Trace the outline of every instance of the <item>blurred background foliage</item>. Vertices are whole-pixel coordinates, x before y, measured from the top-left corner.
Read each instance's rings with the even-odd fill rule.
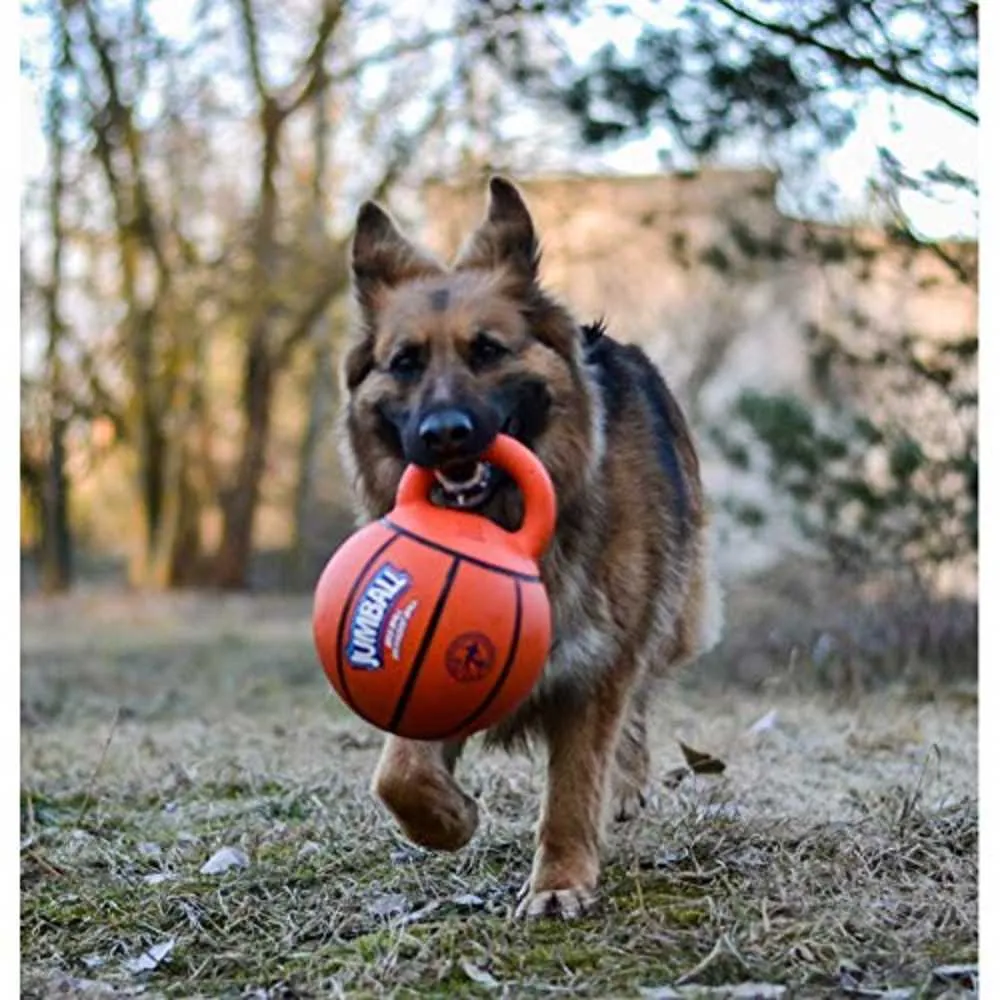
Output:
[[[406,223],[441,232],[444,216],[425,207],[432,189],[438,206],[498,169],[527,184],[544,177],[632,181],[636,175],[675,178],[677,185],[726,170],[777,178],[762,190],[774,217],[757,225],[739,193],[707,241],[679,227],[661,234],[670,247],[669,272],[646,274],[645,289],[670,279],[706,316],[686,341],[663,315],[658,327],[613,323],[616,337],[644,340],[667,370],[677,360],[679,391],[714,469],[712,497],[729,538],[765,538],[769,556],[762,577],[787,604],[777,570],[807,556],[820,609],[848,582],[864,608],[881,595],[913,595],[906,636],[934,627],[966,667],[974,661],[978,483],[975,174],[977,103],[979,7],[959,0],[712,0],[623,4],[590,0],[456,0],[420,7],[367,0],[185,0],[31,0],[22,6],[22,62],[37,140],[25,173],[22,200],[21,467],[24,588],[56,592],[100,578],[147,588],[310,588],[320,565],[353,524],[335,455],[336,364],[349,321],[347,250],[354,209],[365,196],[385,199]],[[805,268],[838,289],[823,311],[796,314],[794,334],[807,370],[793,385],[742,376],[779,361],[734,300]],[[883,267],[949,319],[943,324],[860,307]],[[598,184],[578,208],[617,213],[616,188]],[[964,599],[961,642],[929,610]],[[652,187],[642,226],[661,226]],[[557,271],[565,255],[557,237],[546,250]],[[740,476],[768,487],[740,495]],[[732,563],[733,586],[753,576]],[[640,317],[643,287],[629,299]],[[767,534],[778,520],[794,533]]]

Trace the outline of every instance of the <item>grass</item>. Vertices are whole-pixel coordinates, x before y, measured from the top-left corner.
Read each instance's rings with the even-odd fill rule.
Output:
[[[971,995],[967,978],[941,979],[935,968],[977,962],[976,704],[967,696],[910,699],[902,692],[866,695],[853,702],[800,693],[701,690],[689,681],[669,687],[658,709],[657,794],[642,818],[609,831],[601,910],[576,924],[513,922],[515,895],[531,863],[533,821],[543,783],[540,760],[472,752],[460,765],[460,780],[480,797],[483,825],[470,847],[451,857],[425,853],[406,845],[366,791],[380,739],[340,709],[312,657],[307,598],[119,598],[98,594],[23,604],[22,725],[22,996],[319,997],[630,997],[734,995],[719,988],[752,981],[784,987],[786,996],[878,995],[857,990],[907,990],[912,997]],[[671,789],[662,780],[683,761],[677,739],[726,761],[724,775],[690,777]],[[199,871],[217,849],[241,850],[249,863],[212,876]],[[157,945],[159,961],[134,962]]]

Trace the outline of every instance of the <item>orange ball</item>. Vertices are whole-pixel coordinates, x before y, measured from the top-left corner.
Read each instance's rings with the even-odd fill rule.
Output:
[[[511,534],[477,513],[436,507],[427,499],[434,473],[415,466],[408,467],[400,483],[395,506],[387,516],[358,530],[336,551],[322,573],[316,589],[313,614],[314,639],[321,664],[336,693],[357,714],[383,731],[418,740],[455,739],[491,727],[515,710],[528,696],[544,669],[551,642],[551,609],[537,566],[554,532],[556,509],[554,489],[545,469],[531,451],[512,438],[500,435],[482,458],[508,472],[522,489],[526,512],[520,529]]]

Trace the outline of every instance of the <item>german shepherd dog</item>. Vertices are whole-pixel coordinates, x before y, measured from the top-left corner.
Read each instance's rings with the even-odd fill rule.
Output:
[[[351,475],[364,522],[388,513],[407,463],[435,469],[434,502],[483,513],[510,531],[522,518],[521,497],[509,477],[479,459],[498,432],[512,435],[534,451],[551,475],[557,495],[557,533],[541,567],[553,611],[553,642],[544,675],[520,710],[484,735],[487,745],[511,746],[537,737],[548,746],[547,787],[539,821],[534,862],[517,915],[575,917],[595,902],[605,817],[631,818],[644,803],[650,765],[646,728],[647,705],[658,677],[715,644],[721,622],[717,585],[707,561],[707,520],[695,447],[677,402],[641,348],[616,343],[600,323],[581,325],[538,284],[539,247],[530,213],[515,186],[496,176],[489,183],[487,215],[449,268],[409,241],[383,209],[368,201],[358,212],[351,262],[360,322],[344,359],[343,458]],[[452,776],[462,744],[412,741],[388,736],[371,786],[410,840],[429,849],[457,850],[469,841],[478,825],[477,805]]]

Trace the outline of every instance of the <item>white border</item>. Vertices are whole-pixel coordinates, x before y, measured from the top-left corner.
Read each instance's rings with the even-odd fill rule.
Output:
[[[0,287],[5,320],[0,326],[0,374],[6,386],[0,393],[4,436],[8,443],[2,447],[4,546],[0,561],[5,570],[1,582],[2,631],[13,651],[0,673],[2,705],[12,718],[19,710],[20,643],[19,478],[13,458],[18,451],[19,401],[19,211],[23,175],[20,118],[12,96],[21,92],[18,48],[20,11],[9,2],[0,4],[0,37],[4,48],[0,60],[9,81],[2,107],[4,135],[16,137],[19,156],[0,158],[3,175],[0,225],[3,259],[0,269]],[[983,119],[980,142],[981,218],[980,240],[981,274],[980,328],[986,335],[982,340],[981,373],[1000,370],[999,349],[990,320],[1000,315],[1000,253],[995,242],[1000,235],[1000,186],[987,135],[1000,144],[1000,73],[989,57],[982,60],[980,105]],[[993,729],[991,709],[1000,711],[1000,680],[992,654],[997,651],[996,620],[989,615],[982,619],[981,641],[980,716],[987,723],[980,726],[980,776],[991,773],[1000,731]],[[988,514],[997,509],[988,499],[997,493],[993,467],[987,460],[981,470],[982,509],[988,513],[981,525],[982,552],[980,586],[981,604],[989,607],[989,593],[999,593],[997,562],[988,553],[997,550],[998,533]],[[13,850],[17,805],[15,767],[2,768],[5,786],[0,795],[10,846],[2,874],[11,891],[2,892],[3,906],[12,908],[20,897],[19,864]],[[989,850],[981,852],[980,941],[1000,941],[997,901],[1000,878],[1000,857]],[[989,846],[1000,833],[1000,781],[980,780],[981,843]],[[0,935],[0,968],[11,986],[0,995],[19,995],[19,943],[9,931]],[[992,53],[1000,44],[1000,19],[993,3],[981,4],[981,53]],[[1000,954],[986,946],[979,957],[984,996],[1000,991]],[[18,722],[1,727],[5,758],[19,763]],[[1000,400],[989,392],[982,398],[982,427],[995,426]],[[19,922],[16,914],[6,925]]]
[[[1000,42],[1000,18],[994,3],[980,5],[981,29],[980,41],[981,67],[979,106],[982,114],[979,145],[980,209],[980,325],[981,337],[980,384],[988,388],[992,376],[988,373],[1000,371],[1000,352],[992,323],[1000,312],[1000,257],[997,240],[1000,235],[1000,186],[997,182],[994,143],[1000,141],[1000,116],[997,112],[997,102],[1000,98],[1000,73],[989,55]],[[980,614],[979,733],[980,845],[991,845],[1000,831],[1000,793],[995,770],[1000,732],[993,725],[992,714],[1000,709],[1000,684],[993,658],[997,651],[997,618]],[[1000,858],[991,850],[980,850],[980,996],[994,996],[1000,988],[1000,953],[987,943],[1000,941],[1000,913],[997,906],[1000,889]],[[990,595],[1000,592],[996,560],[998,533],[989,513],[997,509],[988,497],[997,496],[995,467],[989,459],[980,465],[980,510],[985,513],[980,522],[980,609],[990,607]],[[989,391],[981,397],[980,437],[996,432],[1000,400]]]
[[[19,65],[20,9],[13,4],[0,4],[0,68],[7,83],[3,90],[8,96],[2,103],[2,134],[15,141],[18,155],[0,157],[0,300],[3,312],[0,322],[0,411],[4,443],[0,448],[3,459],[0,463],[3,540],[0,555],[0,607],[2,615],[1,634],[10,651],[0,670],[0,703],[10,719],[7,725],[0,726],[4,764],[0,806],[3,810],[2,829],[7,832],[8,853],[4,857],[2,876],[6,889],[0,890],[3,910],[13,909],[12,919],[0,918],[8,930],[0,935],[0,982],[8,987],[1,991],[7,995],[20,995],[20,932],[16,938],[11,929],[19,925],[20,903],[20,855],[14,849],[19,828],[20,634],[20,537],[19,468],[14,458],[19,455],[19,361],[20,201],[23,175],[20,119],[15,96],[21,93]]]

